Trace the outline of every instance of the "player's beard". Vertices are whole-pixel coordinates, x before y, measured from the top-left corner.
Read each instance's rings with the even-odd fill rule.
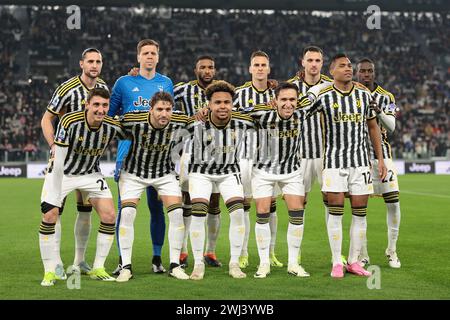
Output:
[[[100,72],[96,71],[98,72],[94,72],[88,71],[90,72],[85,73],[87,77],[92,78],[90,79],[95,79],[99,76]]]

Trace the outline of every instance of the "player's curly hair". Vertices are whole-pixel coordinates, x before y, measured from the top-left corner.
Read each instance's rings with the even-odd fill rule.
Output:
[[[220,80],[211,84],[206,88],[205,93],[208,100],[211,100],[212,95],[217,92],[226,92],[230,93],[232,97],[234,96],[235,92],[235,87],[226,81]]]
[[[156,103],[160,101],[169,102],[172,106],[174,105],[174,101],[170,93],[162,91],[160,91],[153,95],[152,99],[151,97],[150,105],[152,109]]]

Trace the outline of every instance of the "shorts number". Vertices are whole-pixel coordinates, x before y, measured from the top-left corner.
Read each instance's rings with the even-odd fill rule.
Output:
[[[102,191],[108,189],[107,185],[104,179],[99,179],[95,182],[98,183],[100,183],[100,190]]]
[[[234,174],[235,177],[237,181],[237,184],[240,185],[242,184],[241,179],[239,174]]]
[[[392,170],[388,170],[387,174],[385,178],[385,179],[382,180],[382,183],[385,183],[394,181],[394,172]],[[388,177],[389,175],[389,179]]]
[[[366,185],[371,184],[372,184],[372,180],[370,171],[366,172],[361,174],[364,176],[364,180]]]

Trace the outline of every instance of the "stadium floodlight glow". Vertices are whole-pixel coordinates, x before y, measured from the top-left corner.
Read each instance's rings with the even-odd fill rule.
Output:
[[[144,7],[141,3],[141,5],[134,7],[131,9],[133,10],[135,14],[140,15],[142,15],[144,12]]]

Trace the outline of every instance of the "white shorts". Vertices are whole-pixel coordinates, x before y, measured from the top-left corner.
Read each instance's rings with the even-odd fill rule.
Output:
[[[183,153],[180,159],[179,166],[179,181],[181,188],[182,192],[188,192],[189,190],[189,182],[188,173],[189,175],[188,169],[190,161],[190,154],[186,153]]]
[[[305,192],[303,182],[303,180],[300,169],[292,173],[288,174],[274,175],[276,174],[270,174],[263,170],[255,168],[253,168],[252,181],[252,187],[253,195],[254,199],[270,197],[274,196],[275,187],[277,183],[283,195],[288,194],[293,195],[304,196]]]
[[[384,180],[380,180],[378,172],[378,160],[372,160],[372,173],[373,177],[374,193],[378,195],[383,195],[381,194],[392,192],[399,191],[398,179],[397,174],[396,168],[392,160],[393,159],[384,159],[384,162],[387,168],[387,175]]]
[[[323,179],[322,190],[324,192],[349,192],[350,195],[368,195],[373,193],[373,186],[371,174],[369,167],[359,167],[355,168],[331,169],[324,169],[322,175]]]
[[[184,153],[182,154],[179,166],[179,181],[181,188],[182,192],[188,192],[189,194],[189,172],[188,170],[191,157],[190,154]],[[213,185],[212,193],[219,193],[219,191],[216,186],[217,185]]]
[[[181,192],[179,182],[176,177],[175,173],[170,173],[162,177],[153,179],[149,178],[145,179],[129,173],[124,171],[122,172],[118,183],[119,187],[120,197],[122,202],[128,199],[140,199],[142,193],[148,186],[152,186],[155,188],[159,195],[166,196],[176,196],[181,197]]]
[[[112,198],[112,194],[104,177],[101,173],[97,173],[75,176],[68,176],[64,175],[62,180],[61,191],[59,199],[55,199],[54,195],[56,194],[55,190],[51,190],[51,185],[49,182],[51,173],[45,175],[44,184],[41,195],[41,202],[47,202],[60,208],[64,199],[71,191],[79,190],[82,196],[84,204],[87,204],[90,198]]]
[[[252,198],[252,178],[253,160],[247,159],[241,159],[239,163],[240,170],[243,187],[244,193],[244,197],[247,198]]]
[[[315,159],[310,159],[303,158],[301,161],[301,165],[300,169],[302,173],[304,184],[306,194],[311,191],[313,185],[316,180],[318,181],[320,186],[322,186],[322,177],[323,163],[323,159],[319,158]]]
[[[241,180],[240,174],[214,175],[203,174],[197,173],[189,173],[189,192],[191,200],[193,199],[200,198],[209,200],[214,188],[221,194],[223,199],[225,203],[230,199],[235,197],[244,198],[243,186]]]

